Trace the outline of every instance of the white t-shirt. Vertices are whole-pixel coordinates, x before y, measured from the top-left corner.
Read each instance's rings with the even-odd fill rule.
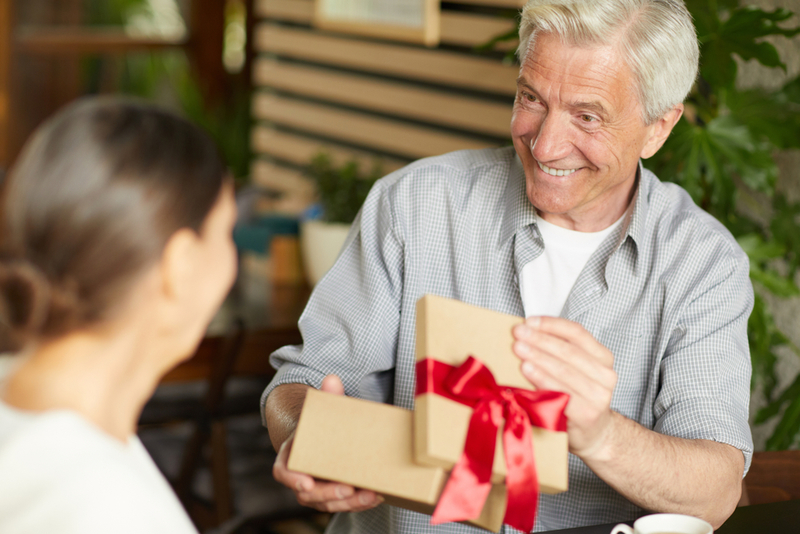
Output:
[[[540,256],[523,267],[520,279],[520,291],[526,317],[535,316],[559,316],[576,281],[591,255],[597,250],[606,237],[618,227],[624,217],[624,213],[616,222],[602,231],[589,233],[570,230],[550,223],[537,216],[537,226],[544,242],[544,251]]]
[[[126,445],[112,438],[75,412],[64,410],[36,413],[20,411],[0,401],[0,534],[198,534],[171,488],[156,466],[138,438],[133,436]]]

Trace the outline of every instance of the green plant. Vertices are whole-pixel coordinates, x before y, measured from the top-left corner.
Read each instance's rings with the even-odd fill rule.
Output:
[[[320,151],[312,160],[306,173],[314,182],[317,188],[324,219],[329,222],[344,223],[348,224],[352,223],[375,181],[383,175],[380,164],[376,162],[368,174],[362,175],[357,161],[351,160],[339,167],[334,165],[329,154]]]
[[[188,58],[182,49],[129,54],[119,59],[115,66],[109,66],[104,58],[91,58],[87,60],[84,69],[90,92],[99,92],[104,69],[110,69],[117,74],[120,92],[156,101],[171,107],[202,128],[212,137],[237,182],[242,183],[248,178],[252,156],[249,139],[252,123],[250,108],[251,95],[249,90],[239,87],[225,101],[212,106],[208,104],[194,75]],[[146,12],[149,4],[148,0],[83,0],[88,24],[96,26],[125,26],[132,16]]]
[[[800,357],[800,349],[777,327],[763,297],[767,293],[785,297],[800,295],[794,279],[800,263],[800,204],[787,202],[775,189],[779,171],[773,156],[779,150],[800,148],[800,76],[775,90],[756,89],[742,90],[736,88],[737,60],[754,60],[767,67],[787,70],[776,48],[763,39],[768,36],[792,37],[800,33],[800,28],[782,26],[794,13],[782,8],[771,11],[740,5],[739,0],[687,0],[686,4],[694,18],[701,47],[700,76],[686,102],[686,111],[662,149],[644,164],[662,179],[677,182],[690,193],[697,204],[717,218],[731,231],[750,258],[752,280],[756,289],[755,305],[748,324],[753,373],[752,388],[762,390],[768,405],[757,413],[753,423],[760,424],[778,417],[779,421],[767,444],[769,450],[785,449],[800,443],[800,375],[781,395],[776,393],[776,350],[786,346]],[[767,198],[767,208],[760,218],[748,216],[735,208],[741,196]]]
[[[83,10],[86,20],[89,25],[107,26],[122,25],[126,22],[130,13],[141,9],[147,4],[147,0],[83,0]]]
[[[800,34],[800,28],[778,26],[794,14],[782,8],[771,11],[741,5],[735,0],[689,0],[687,4],[694,17],[701,46],[701,64],[699,80],[686,102],[686,112],[661,151],[645,164],[660,176],[674,181],[684,187],[701,207],[716,217],[731,231],[751,259],[751,278],[757,290],[754,308],[748,323],[754,387],[759,386],[769,404],[757,413],[754,423],[761,424],[775,417],[780,417],[775,430],[767,442],[767,449],[787,449],[800,441],[800,375],[781,395],[776,395],[776,350],[783,345],[800,355],[800,350],[776,326],[762,295],[769,292],[782,297],[797,296],[800,292],[793,280],[800,262],[800,237],[796,229],[800,204],[790,204],[775,190],[778,169],[773,157],[777,150],[800,147],[800,77],[792,80],[777,90],[736,89],[737,57],[743,60],[754,60],[767,67],[787,69],[775,47],[762,38],[772,35],[790,37]],[[735,208],[740,196],[755,194],[769,199],[770,208],[763,221],[743,214]]]

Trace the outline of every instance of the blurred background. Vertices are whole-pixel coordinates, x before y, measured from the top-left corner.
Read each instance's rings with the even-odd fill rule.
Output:
[[[240,216],[235,235],[240,254],[240,277],[194,358],[169,375],[142,416],[140,436],[170,480],[200,529],[207,532],[321,532],[327,517],[300,508],[270,477],[274,455],[258,413],[259,395],[272,374],[267,354],[284,344],[301,342],[295,324],[313,286],[333,262],[352,221],[374,180],[416,159],[460,149],[508,146],[508,129],[518,67],[515,61],[517,14],[525,0],[377,0],[358,4],[372,7],[343,21],[329,15],[347,3],[335,0],[0,0],[0,171],[8,170],[31,131],[58,108],[84,94],[119,93],[150,99],[183,114],[211,134],[236,178]],[[752,418],[757,450],[796,450],[800,436],[800,280],[800,77],[800,0],[688,1],[702,44],[701,76],[687,103],[687,113],[663,150],[646,164],[664,180],[676,181],[731,230],[750,256],[757,303],[749,326],[754,368]]]
[[[272,373],[266,356],[281,345],[300,341],[296,323],[313,285],[333,262],[351,222],[375,179],[416,159],[453,150],[507,145],[517,66],[505,56],[515,45],[513,40],[478,49],[493,38],[515,31],[520,0],[384,2],[360,21],[315,20],[315,0],[0,0],[0,170],[8,170],[32,130],[59,108],[82,95],[119,93],[152,100],[185,116],[205,129],[216,141],[237,182],[240,216],[235,235],[240,254],[240,277],[193,359],[169,374],[142,416],[139,434],[202,532],[319,532],[327,519],[297,506],[292,494],[276,485],[270,476],[274,454],[258,412],[259,396]],[[301,253],[300,235],[312,240]],[[332,1],[334,13],[347,3]]]

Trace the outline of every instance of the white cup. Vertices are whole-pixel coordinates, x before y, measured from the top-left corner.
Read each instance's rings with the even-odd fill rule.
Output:
[[[713,529],[711,525],[705,521],[694,517],[677,514],[654,514],[641,517],[635,521],[633,528],[623,524],[616,525],[609,534],[713,534]]]

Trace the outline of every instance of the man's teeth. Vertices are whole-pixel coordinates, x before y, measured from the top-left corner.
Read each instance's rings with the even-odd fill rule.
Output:
[[[542,170],[548,174],[555,176],[565,176],[571,174],[578,169],[564,170],[552,169],[541,163],[537,162],[539,166]]]

